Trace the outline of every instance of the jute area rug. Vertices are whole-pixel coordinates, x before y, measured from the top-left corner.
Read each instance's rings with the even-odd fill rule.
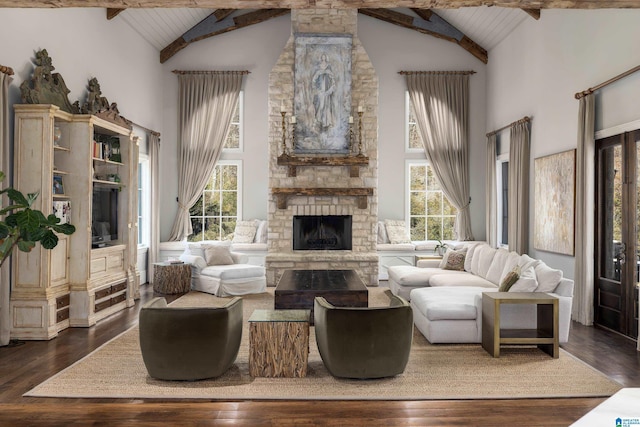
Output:
[[[561,349],[559,359],[553,359],[535,347],[501,348],[501,358],[493,358],[478,344],[432,345],[415,329],[410,360],[404,373],[392,378],[373,380],[347,380],[334,378],[326,371],[317,349],[313,327],[311,328],[308,376],[304,378],[253,378],[248,373],[248,324],[245,323],[242,342],[236,362],[226,374],[216,379],[191,382],[159,381],[148,377],[140,352],[137,326],[130,329],[25,394],[34,397],[103,398],[127,398],[257,400],[282,399],[299,400],[403,400],[458,399],[610,396],[622,387],[618,384]],[[183,306],[220,305],[226,300],[208,294],[192,292],[176,300],[173,304]],[[265,294],[244,296],[244,318],[248,319],[254,309],[273,307],[273,287]],[[369,306],[388,305],[388,288],[369,288]]]

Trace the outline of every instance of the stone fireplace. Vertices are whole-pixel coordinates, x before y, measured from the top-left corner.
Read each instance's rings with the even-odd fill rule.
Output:
[[[286,269],[354,269],[367,286],[378,286],[378,256],[376,252],[377,196],[377,146],[378,80],[368,56],[357,36],[357,10],[317,9],[292,10],[292,33],[269,77],[269,184],[270,192],[268,212],[269,231],[266,264],[268,286],[274,286]],[[358,107],[362,107],[362,146],[360,154],[358,148],[350,155],[323,155],[322,161],[292,163],[283,161],[281,106],[291,115],[293,107],[295,50],[294,33],[315,34],[348,34],[352,36],[351,110],[355,120],[354,133],[358,130]],[[350,217],[351,249],[316,249],[294,250],[294,217],[298,219],[303,216],[318,217]],[[316,240],[330,239],[325,236]]]

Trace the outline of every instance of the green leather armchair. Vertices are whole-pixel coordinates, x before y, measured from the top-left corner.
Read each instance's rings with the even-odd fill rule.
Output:
[[[389,307],[369,307],[365,308],[335,307],[321,297],[316,297],[314,303],[315,332],[318,349],[322,359],[329,372],[335,377],[354,378],[379,378],[393,376],[403,372],[407,364],[411,348],[413,333],[413,319],[412,310],[408,302],[400,297],[392,296]]]
[[[154,378],[164,380],[197,380],[219,376],[226,372],[234,362],[238,354],[242,333],[243,313],[241,297],[235,297],[222,307],[207,307],[183,308],[167,306],[165,298],[155,297],[141,308],[139,319],[139,333],[142,356],[149,375]]]

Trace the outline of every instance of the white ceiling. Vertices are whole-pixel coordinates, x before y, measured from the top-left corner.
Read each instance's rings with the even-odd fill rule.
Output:
[[[451,9],[432,9],[440,16],[482,47],[488,51],[497,45],[502,40],[525,19],[533,19],[520,9],[514,8],[486,7],[478,7]],[[150,9],[130,8],[119,14],[115,19],[123,19],[147,41],[160,51],[182,35],[188,30],[212,13],[215,9],[179,8],[166,8]],[[402,12],[411,13],[407,10],[397,9]],[[246,13],[247,9],[236,13]],[[383,25],[392,25],[387,22]]]

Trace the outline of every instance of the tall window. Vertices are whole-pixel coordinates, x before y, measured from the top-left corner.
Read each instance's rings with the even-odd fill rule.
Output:
[[[454,239],[454,225],[457,211],[444,195],[440,186],[435,178],[432,169],[426,161],[409,161],[408,166],[408,190],[410,235],[412,240],[449,240]]]
[[[193,234],[188,237],[188,241],[215,240],[228,240],[235,229],[236,221],[241,218],[241,197],[242,179],[241,160],[219,160],[200,198],[190,209],[190,216],[193,230]],[[240,91],[238,104],[233,116],[223,150],[222,159],[227,152],[237,157],[242,151],[243,140],[242,136],[243,98],[243,91]]]
[[[408,92],[405,91],[405,151],[411,160],[407,160],[407,176],[406,183],[408,204],[407,209],[411,240],[417,241],[424,240],[449,240],[454,239],[454,225],[457,211],[444,195],[440,186],[436,179],[432,169],[427,162],[424,152],[424,146],[418,130],[418,126]],[[420,159],[412,160],[419,155]]]
[[[498,220],[497,229],[497,245],[505,247],[508,246],[508,202],[509,188],[508,184],[509,168],[509,153],[498,156],[496,168],[497,200],[497,216]]]

